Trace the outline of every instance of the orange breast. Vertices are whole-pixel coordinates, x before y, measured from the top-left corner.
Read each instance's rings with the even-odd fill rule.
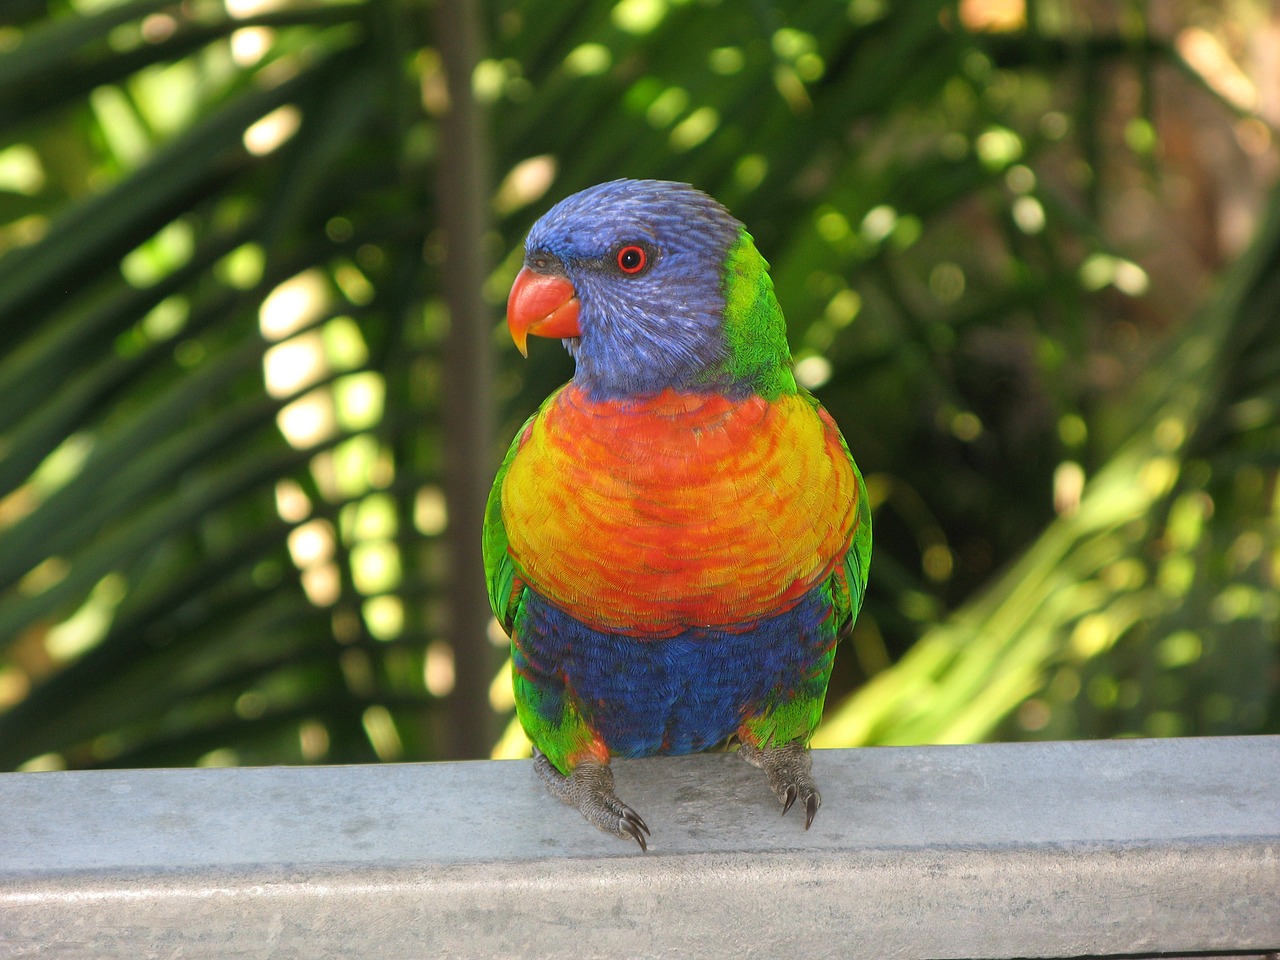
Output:
[[[756,397],[737,402],[719,396],[668,392],[640,402],[593,402],[572,384],[561,391],[533,422],[505,478],[501,504],[511,553],[522,575],[540,594],[593,628],[644,636],[669,636],[691,626],[734,626],[785,610],[830,573],[849,545],[857,514],[857,485],[833,424],[801,396],[783,396],[772,404]]]

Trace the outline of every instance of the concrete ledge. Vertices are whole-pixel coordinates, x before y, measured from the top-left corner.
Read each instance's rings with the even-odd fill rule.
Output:
[[[546,794],[528,762],[259,769],[118,771],[0,775],[0,955],[8,957],[269,957],[340,958],[479,957],[1044,957],[1241,952],[1254,956],[1280,950],[1280,737],[867,749],[814,754],[825,803],[809,833],[794,812],[782,819],[761,773],[728,754],[616,763],[618,791],[654,828],[650,854],[600,833]]]

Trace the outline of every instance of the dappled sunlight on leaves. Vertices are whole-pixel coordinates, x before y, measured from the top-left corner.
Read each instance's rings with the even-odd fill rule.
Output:
[[[1153,10],[997,0],[759,4],[627,0],[568,8],[520,0],[491,8],[466,83],[488,117],[492,221],[477,241],[504,439],[571,370],[555,348],[520,363],[500,318],[529,224],[561,196],[619,175],[687,180],[715,195],[746,223],[767,259],[787,320],[797,374],[839,421],[866,475],[878,538],[866,610],[839,655],[820,745],[1007,737],[1157,736],[1277,730],[1278,414],[1274,228],[1231,268],[1275,203],[1274,12],[1263,3]],[[508,727],[494,755],[529,755],[511,711],[510,667],[468,678],[468,641],[496,657],[504,636],[454,637],[448,603],[461,577],[448,538],[477,535],[448,500],[443,418],[472,401],[445,390],[447,242],[434,190],[451,87],[427,10],[417,3],[240,1],[142,6],[79,0],[0,29],[0,312],[0,766],[40,769],[110,765],[335,762],[436,757],[449,746],[458,697],[482,698]],[[478,454],[496,467],[506,443]]]

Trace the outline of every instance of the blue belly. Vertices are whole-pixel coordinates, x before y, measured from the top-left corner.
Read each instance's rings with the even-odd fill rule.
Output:
[[[764,712],[777,702],[824,697],[835,634],[830,602],[817,587],[790,610],[741,630],[693,628],[666,639],[642,639],[592,630],[530,591],[515,625],[514,666],[538,688],[541,695],[536,708],[549,722],[556,723],[569,699],[614,755],[626,757],[692,753],[709,748],[737,731],[744,720]]]

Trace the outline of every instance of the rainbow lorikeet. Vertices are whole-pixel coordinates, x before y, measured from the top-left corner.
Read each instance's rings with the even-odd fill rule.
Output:
[[[517,716],[533,744],[536,768],[555,796],[576,806],[592,824],[646,848],[646,822],[615,795],[609,758],[694,753],[735,737],[745,760],[763,769],[786,811],[798,799],[810,826],[821,800],[811,772],[808,742],[819,721],[838,640],[849,631],[862,603],[870,559],[871,521],[864,482],[833,419],[793,378],[783,319],[764,260],[743,225],[711,197],[685,184],[617,179],[561,200],[533,226],[508,303],[508,328],[523,354],[528,334],[561,338],[576,362],[576,374],[525,423],[508,450],[488,500],[484,537],[488,591],[495,615],[511,638]]]

